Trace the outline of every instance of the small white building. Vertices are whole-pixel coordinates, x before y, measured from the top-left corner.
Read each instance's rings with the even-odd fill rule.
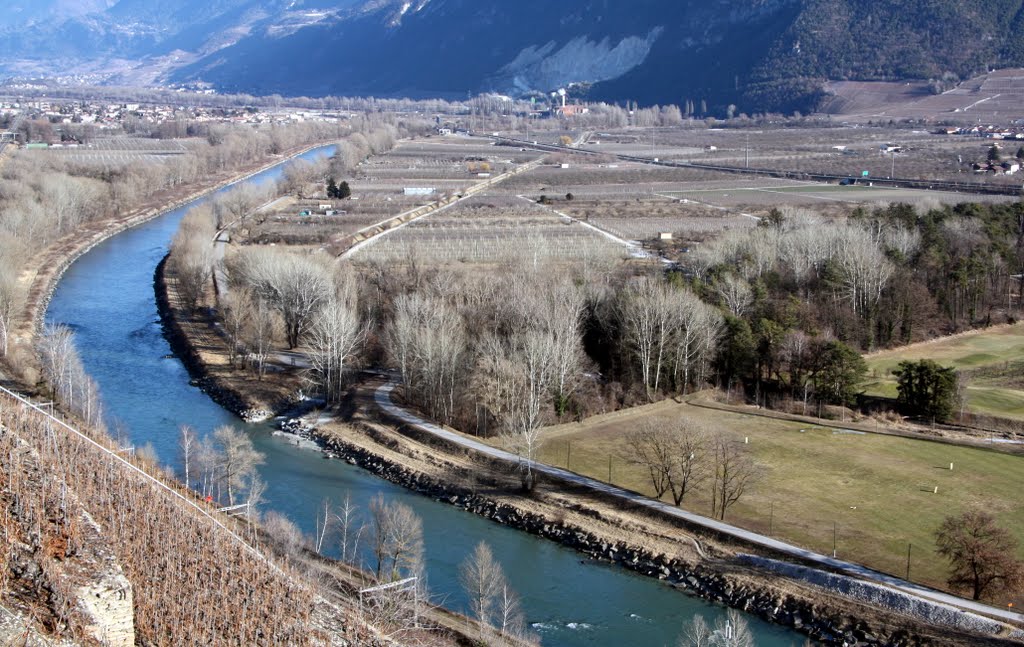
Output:
[[[428,187],[405,187],[404,190],[404,195],[409,196],[429,196],[434,194],[436,188]]]

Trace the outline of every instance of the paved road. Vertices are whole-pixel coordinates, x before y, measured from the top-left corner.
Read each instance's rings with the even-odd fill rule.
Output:
[[[621,488],[562,469],[542,464],[535,464],[534,469],[540,473],[600,492],[721,533],[856,577],[887,586],[923,598],[994,618],[1016,623],[1024,623],[1024,615],[961,598],[906,581],[859,565],[809,551],[787,543],[684,510]],[[396,383],[392,382],[379,387],[375,394],[375,401],[387,414],[403,422],[460,446],[471,449],[493,458],[518,463],[521,459],[516,455],[493,447],[435,425],[394,404],[390,397]]]

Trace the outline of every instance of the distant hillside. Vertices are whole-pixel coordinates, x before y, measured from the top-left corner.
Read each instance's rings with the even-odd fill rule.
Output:
[[[783,105],[793,96],[811,97],[823,79],[838,81],[889,81],[951,78],[966,79],[992,68],[1021,66],[1024,62],[1024,3],[1019,0],[995,0],[983,3],[942,0],[909,0],[879,2],[870,0],[807,0],[795,21],[777,37],[769,53],[751,74],[745,94],[752,103],[763,105]]]
[[[937,79],[947,86],[993,67],[1024,66],[1024,0],[993,0],[985,4],[940,0],[875,1],[861,0],[646,0],[631,3],[609,0],[567,0],[558,4],[534,0],[173,0],[157,5],[145,0],[49,0],[35,14],[66,17],[15,28],[0,20],[0,56],[7,71],[43,69],[58,56],[61,71],[104,69],[96,61],[148,66],[162,82],[209,82],[226,91],[297,95],[349,94],[460,98],[483,90],[522,95],[532,91],[545,92],[573,83],[587,84],[591,98],[646,103],[707,104],[709,114],[722,114],[731,103],[741,112],[809,110],[817,107],[826,81],[888,81]]]

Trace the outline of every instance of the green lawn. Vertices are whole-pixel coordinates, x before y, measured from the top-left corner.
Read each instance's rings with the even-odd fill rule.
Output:
[[[932,359],[943,365],[963,369],[994,369],[1024,360],[1024,323],[955,336],[950,338],[877,353],[866,357],[870,378],[862,385],[868,395],[896,397],[896,382],[890,372],[903,360]],[[968,382],[967,408],[970,412],[1024,419],[1024,391],[1001,384],[999,379],[981,379]]]
[[[847,433],[834,429],[673,404],[605,422],[599,420],[551,428],[540,459],[554,465],[565,466],[567,457],[571,470],[607,481],[611,457],[612,483],[652,495],[644,471],[626,461],[624,435],[646,420],[667,420],[681,415],[742,442],[749,437],[749,449],[763,469],[763,477],[754,489],[729,511],[726,521],[772,535],[819,552],[831,554],[835,522],[838,556],[898,575],[905,575],[908,544],[911,548],[912,579],[942,587],[946,564],[934,554],[934,530],[946,516],[976,505],[992,512],[1021,540],[1021,555],[1024,559],[1024,497],[1019,493],[1024,482],[1024,458],[985,450],[882,435]],[[684,508],[710,515],[710,493],[705,489],[688,496]]]

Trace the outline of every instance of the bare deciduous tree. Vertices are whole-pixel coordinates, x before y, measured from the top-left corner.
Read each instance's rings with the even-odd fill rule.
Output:
[[[317,166],[310,162],[303,160],[298,160],[287,166],[279,183],[279,190],[281,193],[294,195],[301,199],[307,197],[311,184],[316,180],[317,172]],[[324,175],[321,171],[320,176]]]
[[[502,634],[513,637],[531,644],[539,644],[538,640],[528,631],[525,617],[518,594],[517,594],[506,581],[501,588],[497,603],[496,620],[496,627]]]
[[[882,293],[894,271],[894,266],[868,232],[856,226],[848,226],[842,236],[842,242],[835,257],[846,299],[850,302],[854,312],[867,317],[881,298]]]
[[[266,363],[273,348],[273,340],[279,323],[274,313],[263,298],[257,297],[249,302],[247,306],[242,306],[248,314],[242,333],[242,337],[251,365],[261,380],[265,372]]]
[[[620,309],[625,339],[640,368],[642,381],[650,398],[658,391],[663,368],[670,356],[670,340],[674,331],[678,328],[681,314],[679,298],[668,285],[645,277],[624,294]]]
[[[422,522],[413,510],[405,504],[394,501],[386,501],[379,495],[370,503],[370,514],[372,525],[373,553],[376,561],[375,572],[378,581],[385,582],[394,581],[403,577],[417,576],[421,573],[423,553]]]
[[[244,349],[244,332],[252,314],[253,303],[251,297],[247,291],[236,290],[223,295],[220,304],[220,313],[224,331],[228,344],[229,362],[233,365],[238,361],[240,354]]]
[[[691,621],[684,624],[683,628],[683,632],[676,644],[679,647],[713,647],[713,635],[711,627],[707,623],[704,617],[700,615],[694,615]]]
[[[98,428],[102,427],[102,409],[97,385],[85,370],[75,346],[73,332],[65,326],[47,326],[37,343],[37,349],[41,360],[43,376],[50,386],[54,398],[89,425]]]
[[[492,552],[486,542],[481,541],[476,546],[472,554],[459,566],[459,581],[467,595],[471,614],[477,619],[481,638],[485,638],[487,632],[494,624],[496,608],[503,589],[506,584],[501,566],[494,560]]]
[[[724,520],[727,509],[737,502],[748,490],[759,475],[756,465],[740,444],[727,437],[718,436],[713,440],[714,465],[712,501],[713,512],[719,519]]]
[[[245,219],[258,206],[269,199],[267,191],[259,186],[249,183],[245,183],[236,186],[226,193],[219,196],[214,203],[214,210],[218,228],[225,228],[237,224],[244,223]]]
[[[465,327],[458,314],[439,297],[416,293],[400,296],[394,303],[395,313],[387,332],[390,356],[399,366],[407,398],[426,408],[431,417],[445,423],[450,423],[454,414],[456,389],[463,379],[466,347],[466,334]]]
[[[995,517],[984,511],[974,510],[947,517],[936,532],[936,543],[939,554],[949,560],[952,570],[948,582],[953,589],[970,591],[973,599],[978,600],[1001,591],[1019,591],[1024,584],[1024,561],[1017,558],[1017,542],[1007,530],[997,525]]]
[[[684,393],[692,380],[696,379],[698,384],[702,383],[708,367],[713,358],[723,326],[723,318],[718,310],[704,303],[695,295],[688,291],[682,291],[679,296],[680,325],[673,334],[672,341],[674,348],[674,377]]]
[[[321,553],[324,542],[331,528],[332,524],[336,516],[332,514],[331,503],[328,499],[324,499],[317,508],[316,525],[316,534],[314,540],[314,549],[317,553]]]
[[[182,464],[184,483],[187,488],[191,488],[191,468],[195,460],[195,456],[198,449],[198,437],[195,429],[189,425],[184,424],[179,427],[178,452]]]
[[[725,275],[718,284],[717,292],[725,306],[735,317],[743,317],[754,300],[753,290],[746,281],[730,273]]]
[[[710,470],[707,452],[707,432],[688,421],[682,419],[664,424],[649,423],[639,430],[627,435],[628,458],[632,462],[643,467],[647,472],[657,498],[661,498],[667,492],[671,492],[674,505],[681,505],[686,495],[706,480]]]
[[[571,283],[549,280],[540,293],[540,307],[536,308],[540,328],[551,334],[552,344],[551,368],[556,412],[560,417],[565,413],[570,398],[577,385],[582,364],[583,353],[581,337],[581,332],[586,305],[583,291]]]
[[[271,249],[247,249],[232,258],[228,264],[233,284],[240,287],[249,287],[261,298],[278,310],[284,323],[286,340],[289,348],[295,348],[314,320],[316,315],[334,292],[330,267],[307,256]]]
[[[177,290],[184,307],[190,310],[195,309],[212,277],[214,257],[213,242],[214,227],[210,210],[205,206],[190,210],[183,219],[181,224],[172,241],[168,261],[169,268],[177,282]]]
[[[710,627],[702,616],[696,614],[691,622],[685,624],[683,634],[677,642],[677,647],[753,647],[756,643],[748,622],[740,612],[734,609],[728,609],[725,615],[716,619],[714,626]]]
[[[250,438],[245,433],[226,425],[217,428],[213,433],[217,452],[217,478],[223,485],[228,497],[228,505],[235,505],[235,495],[249,487],[256,472],[256,468],[264,462],[264,457],[254,447]]]
[[[0,355],[7,356],[13,315],[21,301],[21,293],[12,269],[5,259],[0,258]]]
[[[552,363],[555,345],[552,336],[544,331],[526,330],[503,340],[492,335],[483,340],[484,356],[480,371],[484,394],[484,404],[501,424],[503,437],[507,446],[519,456],[523,488],[530,492],[536,485],[534,462],[543,440],[544,413],[552,396]]]
[[[356,353],[366,336],[366,330],[360,323],[356,308],[337,299],[332,299],[319,312],[308,334],[309,358],[314,379],[321,388],[328,403],[339,402],[344,394],[346,374]]]
[[[275,511],[270,511],[264,515],[261,526],[278,552],[291,559],[295,558],[306,543],[306,538],[296,524],[282,514]]]
[[[352,501],[350,495],[347,493],[335,516],[337,525],[338,543],[342,561],[348,563],[354,563],[359,553],[359,546],[366,527],[360,522],[358,508]]]

